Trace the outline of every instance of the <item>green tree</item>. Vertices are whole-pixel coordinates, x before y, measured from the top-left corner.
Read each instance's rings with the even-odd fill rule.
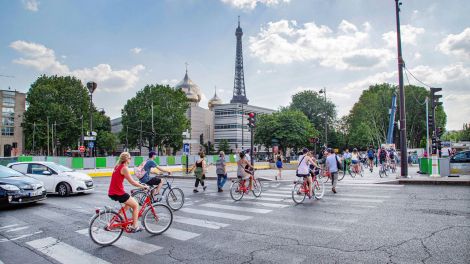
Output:
[[[97,140],[97,147],[100,154],[104,155],[108,155],[116,151],[117,143],[118,140],[116,136],[110,132],[106,131],[102,131],[98,133]]]
[[[218,149],[220,153],[220,151],[223,151],[227,154],[230,153],[230,146],[227,139],[222,139],[219,143]]]
[[[49,122],[49,147],[53,146],[51,141],[53,123],[56,129],[54,137],[61,142],[61,148],[70,147],[75,150],[80,139],[81,134],[82,116],[84,119],[88,116],[90,105],[89,98],[87,90],[78,78],[67,76],[49,76],[43,75],[36,80],[32,85],[26,96],[27,109],[24,115],[24,121],[22,125],[25,137],[25,148],[33,151],[33,137],[34,139],[34,151],[45,153],[47,149],[47,143],[48,139],[47,128]],[[84,121],[84,130],[86,131],[88,127],[88,122]]]
[[[175,152],[183,147],[182,139],[183,141],[182,132],[189,128],[189,122],[186,117],[186,113],[189,106],[186,96],[182,91],[173,89],[172,87],[155,84],[157,85],[147,85],[141,90],[137,92],[136,96],[128,100],[122,111],[122,119],[123,129],[120,135],[121,142],[125,142],[127,136],[129,147],[137,147],[139,144],[141,123],[142,125],[142,146],[151,149],[158,144],[160,153],[163,147],[171,147]],[[153,129],[152,126],[152,108],[153,110]],[[130,133],[127,134],[127,128]]]
[[[262,114],[257,117],[257,124],[255,132],[255,144],[261,144],[267,147],[273,147],[273,139],[277,140],[281,149],[292,148],[299,148],[310,145],[308,139],[319,134],[305,115],[301,112],[297,110],[285,109],[269,114]]]
[[[332,101],[328,99],[325,102],[325,98],[317,92],[310,90],[306,90],[298,93],[292,96],[292,101],[289,108],[293,110],[298,110],[305,114],[315,128],[318,130],[322,140],[324,139],[325,123],[325,113],[327,118],[328,133],[329,143],[330,141],[330,136],[334,136],[332,132],[333,132],[333,125],[336,119],[336,114],[337,116],[335,105]]]

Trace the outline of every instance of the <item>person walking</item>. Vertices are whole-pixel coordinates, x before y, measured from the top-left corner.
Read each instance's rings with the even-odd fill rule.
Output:
[[[205,159],[204,161],[205,156],[204,152],[200,152],[199,155],[200,157],[195,163],[189,171],[192,172],[194,169],[194,173],[196,177],[195,183],[195,187],[193,191],[195,193],[199,192],[198,190],[199,182],[203,187],[203,191],[205,191],[207,186],[205,186],[204,182],[205,176],[206,164]]]
[[[223,192],[223,187],[226,182],[227,178],[227,174],[225,158],[225,153],[222,151],[220,151],[218,160],[216,163],[217,184],[218,188],[218,192]]]
[[[337,194],[336,187],[338,179],[338,165],[339,161],[336,154],[335,154],[333,149],[330,149],[328,150],[330,154],[326,159],[326,167],[329,172],[331,176],[332,182],[332,192]]]
[[[276,166],[278,170],[278,174],[275,178],[275,180],[281,180],[282,175],[282,171],[283,167],[282,159],[281,155],[278,155],[276,163]]]

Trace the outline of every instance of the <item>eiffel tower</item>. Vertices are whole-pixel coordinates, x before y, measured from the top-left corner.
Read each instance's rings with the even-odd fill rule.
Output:
[[[238,16],[238,26],[235,33],[237,39],[236,52],[235,70],[234,83],[233,97],[229,103],[236,103],[247,104],[248,100],[246,96],[244,77],[243,63],[242,40],[242,36],[243,34],[242,29],[240,26],[240,16]]]

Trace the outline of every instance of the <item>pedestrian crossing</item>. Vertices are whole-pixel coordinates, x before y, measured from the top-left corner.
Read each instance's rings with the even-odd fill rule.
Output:
[[[223,232],[224,228],[241,223],[248,220],[256,220],[260,215],[264,219],[270,219],[268,223],[281,226],[295,226],[321,232],[336,234],[344,231],[350,225],[357,222],[360,216],[367,210],[371,210],[392,199],[395,192],[402,190],[401,186],[367,186],[363,185],[339,187],[339,193],[334,195],[326,191],[323,199],[318,201],[306,199],[305,203],[298,206],[294,205],[291,197],[292,185],[284,185],[280,184],[272,185],[266,184],[261,196],[257,198],[252,195],[245,195],[241,201],[232,201],[229,192],[219,193],[209,191],[188,196],[192,203],[185,203],[184,207],[174,213],[173,225],[164,233],[160,236],[138,235],[130,235],[124,234],[116,243],[111,246],[139,256],[145,256],[169,247],[170,243],[193,241],[203,236],[207,232]],[[89,201],[79,206],[75,204],[70,205],[64,200],[55,199],[55,206],[43,206],[34,210],[33,216],[55,223],[69,224],[76,222],[81,228],[73,230],[77,237],[71,236],[66,240],[61,239],[50,232],[44,232],[40,226],[34,226],[24,221],[13,221],[8,217],[0,216],[0,243],[11,241],[20,241],[26,244],[30,249],[59,263],[114,263],[104,255],[95,255],[92,248],[100,248],[92,242],[88,235],[88,220],[92,215],[93,210]],[[299,223],[282,221],[273,216],[279,210],[288,210],[296,214],[304,208],[308,207],[317,212],[313,218]],[[74,244],[74,239],[85,239],[89,242],[87,247]],[[57,208],[73,208],[65,214]],[[349,217],[336,217],[335,214],[344,215]],[[332,227],[331,222],[337,223]]]

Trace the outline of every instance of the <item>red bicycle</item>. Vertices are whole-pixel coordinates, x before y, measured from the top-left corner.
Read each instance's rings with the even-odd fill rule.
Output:
[[[306,177],[303,177],[303,181],[298,181],[294,182],[294,186],[292,192],[292,198],[295,203],[298,204],[302,203],[305,199],[306,195],[307,196],[311,199],[309,192],[309,185],[308,181]],[[319,182],[316,175],[313,173],[311,173],[312,177],[312,181],[313,187],[312,189],[314,198],[316,199],[320,199],[323,197],[324,193],[324,182]]]
[[[252,187],[248,186],[245,184],[247,180],[245,179],[241,179],[233,180],[230,189],[230,194],[233,200],[237,201],[241,200],[244,195],[249,193],[249,191],[253,191],[252,192],[255,197],[259,197],[260,196],[262,191],[262,187],[261,182],[257,179],[254,178],[254,171],[251,171],[250,178],[252,183]]]
[[[99,209],[96,209],[95,214],[90,221],[89,228],[89,234],[92,240],[97,244],[103,246],[107,246],[116,242],[124,232],[129,233],[131,232],[130,228],[133,224],[133,220],[128,218],[124,210],[124,206],[121,205],[121,208],[117,211],[106,206],[103,210]],[[157,235],[163,233],[171,226],[173,219],[173,214],[171,209],[164,204],[152,203],[150,198],[152,189],[147,190],[147,195],[138,215],[142,225],[143,225],[147,232]]]

